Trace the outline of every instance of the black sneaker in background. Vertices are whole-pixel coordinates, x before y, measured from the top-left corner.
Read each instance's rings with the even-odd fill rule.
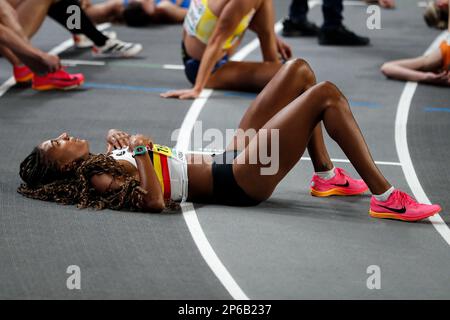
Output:
[[[282,35],[285,37],[298,37],[302,36],[309,37],[317,36],[319,29],[316,24],[313,23],[307,20],[297,23],[294,22],[288,18],[286,18],[283,22],[283,26]]]
[[[322,28],[319,32],[319,37],[318,37],[320,45],[325,45],[348,46],[365,46],[370,43],[370,39],[366,37],[359,36],[353,32],[347,29],[344,25],[340,25],[340,26],[332,28]]]

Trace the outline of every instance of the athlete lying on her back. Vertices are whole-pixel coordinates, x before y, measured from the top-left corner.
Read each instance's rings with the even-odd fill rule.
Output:
[[[432,52],[426,55],[414,58],[392,61],[386,63],[382,66],[381,70],[387,77],[400,80],[420,82],[444,86],[450,86],[450,23],[448,27],[448,32],[446,40],[442,41],[439,49]],[[448,3],[449,9],[450,7],[450,3]]]
[[[108,0],[102,3],[92,4],[90,0],[81,0],[82,7],[90,18],[96,23],[112,22],[115,23],[124,23],[128,25],[137,27],[151,24],[172,23],[182,23],[186,14],[191,0]]]
[[[118,130],[111,130],[108,135],[108,153],[96,155],[90,153],[88,142],[71,137],[65,133],[54,139],[42,142],[20,165],[20,175],[25,183],[19,187],[18,192],[31,198],[86,207],[137,210],[149,212],[161,212],[169,204],[186,200],[240,206],[256,205],[269,198],[278,184],[299,161],[306,148],[317,151],[320,160],[313,159],[315,167],[320,164],[331,169],[327,172],[316,173],[312,178],[311,193],[317,196],[342,195],[353,195],[363,193],[368,187],[374,195],[370,204],[370,215],[379,218],[388,218],[409,221],[416,221],[432,216],[441,210],[440,206],[420,204],[405,193],[392,187],[376,166],[345,98],[336,86],[328,82],[316,84],[314,74],[304,60],[293,60],[284,65],[251,105],[242,119],[238,130],[226,152],[214,157],[207,155],[185,155],[181,152],[154,144],[151,139],[142,135],[131,136]],[[351,178],[344,170],[334,167],[322,142],[310,140],[313,131],[322,121],[329,134],[340,146],[365,182]],[[279,150],[278,170],[272,174],[262,174],[268,165],[259,157],[260,148],[267,146],[272,154]],[[256,134],[249,139],[244,133],[253,128]],[[278,141],[273,142],[271,135],[277,133]]]

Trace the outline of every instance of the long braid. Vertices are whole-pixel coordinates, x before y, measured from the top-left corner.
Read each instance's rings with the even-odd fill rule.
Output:
[[[75,163],[70,167],[77,168],[68,173],[64,174],[63,177],[46,184],[37,184],[36,179],[41,178],[42,172],[50,172],[51,176],[58,176],[52,171],[56,169],[43,169],[38,165],[45,166],[41,157],[34,155],[29,155],[21,165],[21,177],[26,183],[21,185],[18,189],[19,193],[30,198],[47,201],[53,201],[61,204],[72,205],[76,205],[80,208],[86,208],[90,207],[100,210],[106,208],[116,210],[120,210],[124,209],[134,211],[141,211],[142,196],[147,192],[139,186],[139,182],[128,175],[123,167],[115,160],[108,156],[100,154],[101,155],[90,155],[88,159],[81,162]],[[121,180],[122,184],[120,188],[116,190],[111,190],[104,193],[98,192],[90,183],[92,177],[98,174],[109,174],[113,177]],[[168,209],[180,208],[174,202],[170,201],[166,203]],[[51,163],[48,167],[52,168]]]

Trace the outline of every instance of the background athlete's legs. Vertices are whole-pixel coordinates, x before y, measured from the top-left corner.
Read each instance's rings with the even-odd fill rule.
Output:
[[[234,160],[233,169],[236,180],[246,193],[255,199],[264,200],[270,196],[277,185],[299,160],[305,150],[311,135],[318,123],[322,120],[329,135],[336,141],[347,156],[357,171],[367,184],[373,194],[381,194],[391,187],[375,164],[359,128],[353,116],[347,101],[340,91],[332,84],[327,82],[315,85],[284,108],[265,124],[262,129],[267,129],[267,135],[262,134],[262,130],[252,140],[245,150]],[[250,159],[258,154],[260,142],[265,139],[269,150],[271,150],[271,129],[279,129],[279,169],[275,175],[261,175],[261,169],[269,165],[255,164],[250,164]]]
[[[20,24],[22,27],[24,32],[29,39],[35,34],[42,24],[46,16],[48,11],[54,0],[22,0],[15,9],[17,13]]]
[[[13,8],[9,2],[0,1],[0,24],[3,25],[14,33],[28,43],[28,39],[21,26],[18,19],[18,15],[14,8]],[[0,47],[0,53],[12,64],[16,66],[21,64],[20,60],[12,51],[5,47]]]
[[[245,131],[249,129],[254,129],[257,131],[266,124],[269,120],[300,95],[312,86],[316,84],[316,79],[314,73],[306,61],[300,59],[296,59],[286,63],[259,95],[247,110],[240,123],[239,128],[233,140],[227,148],[227,150],[243,150],[248,144],[250,140],[249,136],[245,135]],[[312,159],[313,166],[316,172],[331,170],[333,166],[325,145],[320,123],[314,130],[308,144],[308,151]]]
[[[90,5],[84,8],[85,12],[94,23],[98,24],[106,22],[113,22],[121,20],[121,15],[124,9],[124,5],[122,0],[114,0],[112,1],[111,0],[104,2]]]
[[[170,1],[161,1],[156,7],[153,15],[156,23],[182,23],[187,13],[187,9],[178,6],[174,4]]]

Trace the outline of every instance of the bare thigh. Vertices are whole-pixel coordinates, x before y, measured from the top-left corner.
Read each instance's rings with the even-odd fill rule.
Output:
[[[282,65],[281,63],[269,62],[243,62],[229,61],[212,74],[207,84],[206,88],[229,90],[252,92],[260,92],[280,69]]]

